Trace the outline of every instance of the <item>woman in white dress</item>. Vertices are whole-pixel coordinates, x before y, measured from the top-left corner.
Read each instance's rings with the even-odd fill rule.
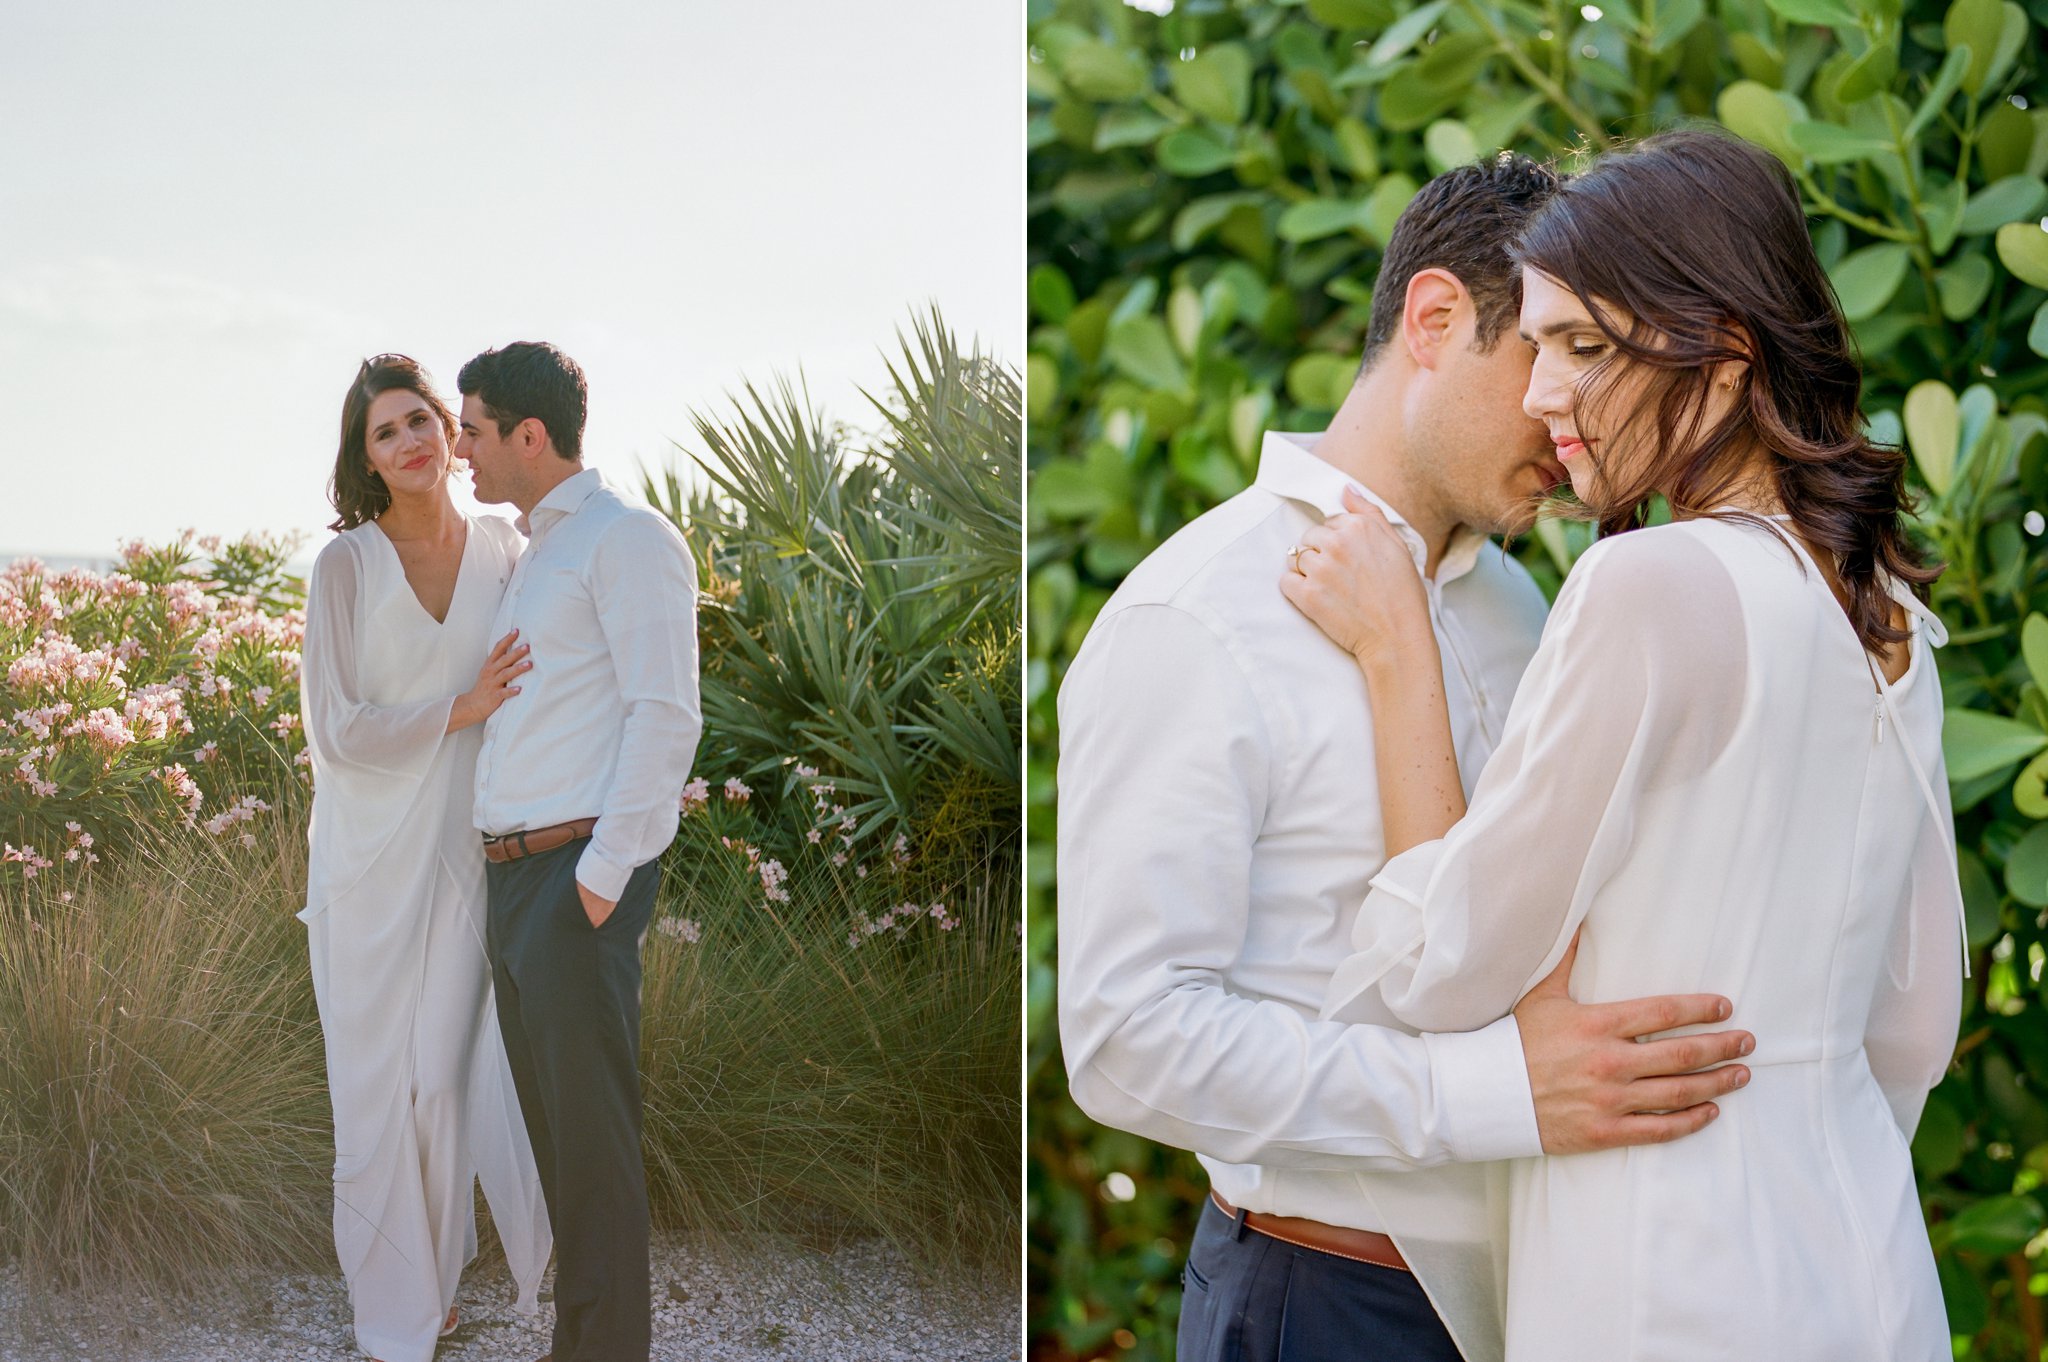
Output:
[[[474,772],[483,719],[517,693],[527,649],[509,636],[492,644],[487,633],[523,539],[505,519],[462,515],[448,492],[456,420],[416,361],[387,354],[365,362],[348,390],[331,493],[340,533],[319,555],[311,575],[302,668],[302,714],[314,779],[307,902],[304,912],[335,1116],[335,1243],[352,1298],[358,1347],[381,1362],[426,1362],[459,1320],[454,1306],[461,1270],[476,1254],[474,1188],[480,1179],[517,1286],[516,1308],[531,1312],[552,1244],[541,1191],[495,1018],[484,946],[484,857],[471,820]]]
[[[1514,252],[1523,267],[1522,333],[1535,358],[1524,410],[1548,426],[1576,493],[1608,532],[1572,569],[1468,808],[1459,785],[1426,603],[1401,544],[1365,501],[1313,532],[1282,590],[1358,660],[1367,680],[1390,854],[1362,911],[1325,1015],[1446,1032],[1496,1021],[1572,952],[1570,991],[1582,1003],[1665,993],[1720,993],[1755,1040],[1746,1087],[1696,1112],[1704,1129],[1667,1144],[1523,1160],[1508,1166],[1503,1197],[1508,1358],[1582,1362],[1749,1358],[1921,1362],[1951,1357],[1945,1314],[1907,1149],[1925,1099],[1952,1059],[1965,963],[1934,661],[1943,629],[1915,592],[1937,576],[1903,534],[1903,456],[1863,438],[1858,370],[1789,177],[1774,157],[1722,136],[1692,130],[1653,137],[1569,180],[1527,226]],[[1673,523],[1634,529],[1653,492],[1669,499]]]

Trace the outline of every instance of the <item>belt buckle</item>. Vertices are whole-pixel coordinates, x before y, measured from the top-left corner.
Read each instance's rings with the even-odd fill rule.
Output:
[[[507,860],[516,859],[532,854],[527,848],[525,840],[528,832],[522,831],[500,835],[481,834],[487,857],[491,848],[501,848],[505,850]]]

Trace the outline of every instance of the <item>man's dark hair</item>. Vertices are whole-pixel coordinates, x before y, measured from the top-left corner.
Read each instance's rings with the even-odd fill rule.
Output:
[[[503,438],[522,420],[539,419],[560,456],[572,462],[580,459],[581,440],[587,415],[587,383],[583,372],[574,360],[553,345],[537,342],[517,342],[480,354],[464,365],[457,378],[461,395],[478,397]]]
[[[1459,277],[1472,297],[1476,312],[1476,341],[1481,351],[1490,351],[1502,335],[1510,330],[1520,308],[1519,271],[1507,250],[1531,215],[1549,199],[1562,181],[1555,170],[1519,154],[1503,152],[1492,159],[1453,169],[1426,182],[1399,216],[1383,256],[1373,293],[1363,366],[1369,369],[1385,343],[1399,333],[1408,282],[1419,271],[1439,267]]]

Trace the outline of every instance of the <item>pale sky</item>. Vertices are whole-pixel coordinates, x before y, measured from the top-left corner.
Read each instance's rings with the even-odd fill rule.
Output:
[[[477,351],[520,338],[554,341],[583,364],[592,390],[585,456],[617,483],[697,442],[687,412],[801,366],[816,404],[859,425],[871,415],[855,384],[879,391],[896,330],[935,300],[953,327],[1015,365],[1023,354],[1023,110],[1020,7],[1012,0],[552,3],[415,0],[320,5],[252,0],[70,0],[0,8],[0,535],[0,552],[105,558],[127,536],[302,530],[321,544],[342,395],[364,354],[400,350],[424,361],[452,401],[458,368]]]

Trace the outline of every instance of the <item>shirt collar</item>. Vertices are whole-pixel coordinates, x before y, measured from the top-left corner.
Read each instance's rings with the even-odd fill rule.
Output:
[[[577,511],[592,494],[606,485],[599,469],[587,468],[554,486],[528,514],[518,517],[515,523],[521,534],[530,538]]]
[[[1323,519],[1344,512],[1342,493],[1345,487],[1352,487],[1383,512],[1407,546],[1418,574],[1424,574],[1428,553],[1424,539],[1390,503],[1313,452],[1321,434],[1268,431],[1263,438],[1256,484],[1280,497],[1312,507]],[[1471,571],[1488,537],[1462,524],[1454,529],[1434,580],[1441,586]]]

